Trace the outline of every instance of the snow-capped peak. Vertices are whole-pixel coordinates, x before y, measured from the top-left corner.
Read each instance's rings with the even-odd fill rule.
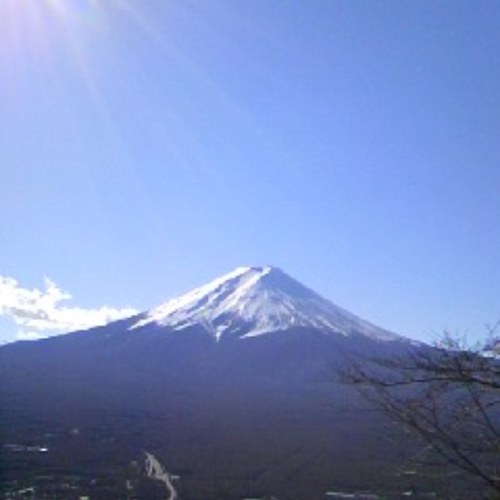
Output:
[[[264,267],[240,267],[229,273],[149,311],[146,316],[132,326],[132,330],[153,323],[181,330],[193,325],[202,324],[217,340],[226,335],[248,337],[270,332],[286,330],[295,327],[307,327],[344,335],[359,334],[381,340],[394,340],[403,338],[377,327],[336,306],[292,278],[276,267],[266,266]]]

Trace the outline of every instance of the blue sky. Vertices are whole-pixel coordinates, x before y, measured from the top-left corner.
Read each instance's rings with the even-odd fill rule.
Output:
[[[4,280],[0,293],[0,330],[5,341],[36,327],[16,316],[18,301],[59,313],[97,314],[107,305],[110,318],[124,308],[146,309],[241,265],[276,265],[332,301],[383,327],[429,341],[445,328],[475,335],[500,318],[500,3],[496,1],[332,1],[260,0],[245,1],[89,0],[1,0],[0,5],[0,273]]]

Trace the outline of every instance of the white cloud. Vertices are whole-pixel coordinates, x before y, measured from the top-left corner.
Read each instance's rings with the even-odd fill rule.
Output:
[[[0,315],[12,319],[21,329],[18,333],[18,339],[22,340],[41,338],[54,334],[61,333],[103,325],[111,321],[131,316],[139,312],[132,308],[114,308],[105,306],[95,309],[86,309],[78,307],[69,307],[60,303],[68,301],[72,298],[71,294],[62,290],[50,279],[45,278],[45,290],[22,288],[15,279],[0,276]]]
[[[42,339],[47,337],[47,335],[36,332],[27,331],[19,330],[17,334],[17,340],[37,340]]]

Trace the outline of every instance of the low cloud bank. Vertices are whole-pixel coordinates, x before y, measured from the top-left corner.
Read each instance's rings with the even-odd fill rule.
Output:
[[[20,328],[17,335],[17,340],[31,340],[45,337],[56,334],[103,325],[112,321],[137,314],[137,310],[133,308],[115,308],[107,306],[91,309],[61,305],[72,298],[71,294],[61,289],[51,279],[45,278],[45,290],[22,288],[14,278],[0,276],[0,315],[12,319]]]

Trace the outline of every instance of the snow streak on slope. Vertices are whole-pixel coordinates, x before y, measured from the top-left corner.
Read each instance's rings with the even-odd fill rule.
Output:
[[[295,327],[305,327],[318,329],[325,332],[346,335],[359,334],[380,340],[403,340],[403,338],[373,325],[336,306],[293,279],[277,268],[269,267],[241,267],[209,283],[170,301],[152,310],[142,319],[132,326],[133,329],[153,323],[181,330],[193,325],[201,324],[219,340],[224,335],[244,337],[254,336],[270,332],[286,330]]]

